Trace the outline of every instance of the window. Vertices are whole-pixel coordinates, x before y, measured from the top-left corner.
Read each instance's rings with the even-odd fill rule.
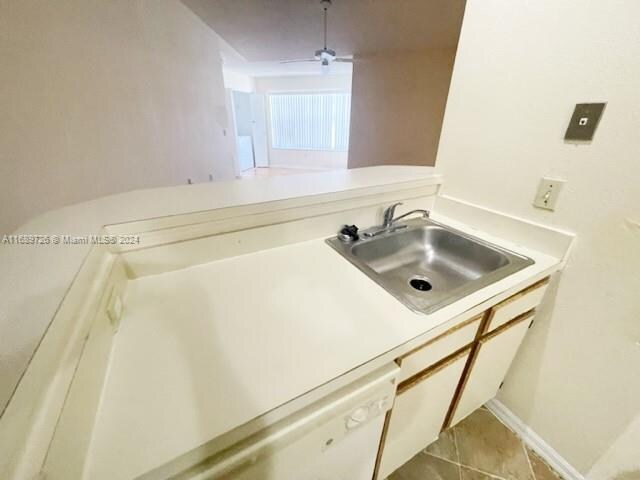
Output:
[[[306,93],[304,94],[271,94],[269,98],[272,148],[279,149],[319,150],[326,151],[348,151],[351,94],[348,93]]]

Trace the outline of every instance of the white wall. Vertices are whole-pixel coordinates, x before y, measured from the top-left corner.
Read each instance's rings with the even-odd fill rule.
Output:
[[[392,55],[358,57],[354,64],[351,124],[348,168],[355,168],[376,165],[434,165],[455,55],[454,49],[397,52]]]
[[[269,167],[298,168],[308,170],[347,169],[347,152],[335,151],[302,150],[288,149],[273,149],[269,143]]]
[[[222,37],[218,36],[218,42],[223,65],[223,75],[225,88],[233,90],[251,93],[255,90],[255,86],[254,79],[249,75],[241,71],[248,65],[246,59],[229,44]]]
[[[351,75],[294,75],[290,76],[266,77],[255,77],[257,93],[281,92],[316,91],[329,91],[334,90],[347,92],[351,92]]]
[[[585,2],[581,0],[468,0],[452,81],[436,166],[446,176],[444,193],[528,219],[577,232],[577,244],[559,285],[553,307],[541,314],[505,383],[499,398],[564,457],[590,479],[627,480],[640,478],[640,327],[640,73],[640,3],[636,0]],[[572,145],[562,139],[575,102],[608,101],[594,141],[588,145]],[[539,179],[543,174],[561,177],[568,181],[555,213],[534,209],[531,204]]]
[[[207,181],[210,173],[216,179],[233,178],[232,141],[222,132],[228,125],[217,35],[179,0],[75,1],[4,0],[0,4],[0,70],[2,74],[0,93],[0,177],[4,183],[0,191],[0,233],[8,232],[30,217],[49,209],[113,193],[140,188],[186,183],[189,177],[195,182]]]
[[[351,92],[351,75],[325,75],[301,76],[265,77],[259,77],[255,78],[256,92],[268,95],[269,93],[286,92],[322,91],[332,91]],[[270,129],[269,131],[269,164],[273,167],[282,167],[312,169],[338,169],[347,167],[347,152],[316,151],[300,150],[276,149],[272,148],[270,140]],[[267,111],[267,122],[271,121]],[[266,105],[268,110],[268,101]]]
[[[249,93],[255,92],[255,84],[254,79],[250,76],[233,70],[228,68],[223,68],[224,86],[228,89]]]

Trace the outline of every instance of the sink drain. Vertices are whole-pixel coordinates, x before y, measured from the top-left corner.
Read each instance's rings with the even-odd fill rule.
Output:
[[[432,289],[432,285],[431,284],[426,278],[422,277],[412,277],[409,281],[409,285],[413,288],[420,291],[428,291]]]

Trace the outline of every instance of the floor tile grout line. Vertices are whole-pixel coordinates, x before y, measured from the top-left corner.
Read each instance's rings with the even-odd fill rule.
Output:
[[[482,474],[494,479],[501,480],[508,480],[504,478],[477,468],[472,466],[461,463],[458,463],[446,458],[441,457],[430,452],[422,451],[421,453],[425,455],[430,456],[437,459],[457,466],[466,468]]]
[[[532,477],[533,480],[537,480],[535,472],[534,472],[529,453],[526,446],[523,441],[519,438],[518,439],[523,449]]]
[[[530,458],[528,450],[529,450],[524,440],[521,436],[511,429],[511,427],[504,422],[504,421],[488,408],[485,408],[487,411],[513,434],[523,446],[525,453],[532,475],[533,480],[537,480]],[[544,462],[548,469],[560,480],[565,480],[555,470],[545,462]]]
[[[457,436],[455,430],[455,428],[451,428],[451,433],[453,438],[455,454],[456,458],[458,462],[458,474],[459,480],[462,480],[462,469],[460,463],[460,455],[457,442]]]
[[[534,451],[529,449],[530,453],[529,459],[530,458],[535,457],[539,462],[543,463],[550,472],[554,475],[557,480],[567,480],[563,477],[553,468]],[[525,446],[526,448],[526,443]]]
[[[460,466],[460,464],[450,459],[448,459],[432,453],[430,452],[424,451],[420,453],[422,453],[426,455],[446,462],[449,463],[459,466]]]
[[[435,448],[436,454],[429,451],[429,445],[419,452],[421,454],[431,458],[443,462],[442,468],[446,468],[444,464],[456,467],[457,475],[451,477],[462,480],[469,474],[474,475],[471,472],[482,475],[487,480],[513,480],[513,478],[508,478],[481,469],[471,465],[467,465],[461,455],[462,453],[459,440],[462,440],[464,445],[465,435],[461,435],[456,427],[450,427],[447,433],[450,433],[453,444],[453,452],[449,445],[448,448]],[[519,443],[523,454],[525,455],[528,469],[522,463],[520,468],[523,468],[528,471],[529,477],[524,471],[520,470],[528,480],[538,480],[536,470],[534,467],[534,462],[540,460],[536,453],[530,449],[524,439],[491,410],[482,406],[481,410],[494,420],[503,426],[510,435],[509,443],[514,441]],[[545,462],[543,462],[549,470],[552,475],[558,480],[564,480],[554,469]],[[434,443],[446,444],[446,438],[444,441],[442,433]],[[517,446],[511,443],[515,449],[510,451],[517,456]],[[450,457],[455,457],[455,460],[450,459],[440,455],[446,455]],[[546,479],[546,471],[539,472]],[[436,461],[433,465],[433,469],[438,465]],[[503,468],[498,468],[498,470],[506,470]],[[472,458],[476,455],[471,454]],[[505,473],[501,471],[501,475]]]
[[[498,476],[471,466],[460,464],[460,466],[484,475],[493,479],[500,480],[508,480],[503,477]]]
[[[520,438],[492,412],[484,405],[477,410],[482,410],[496,420],[500,422],[515,439],[517,441],[523,446],[525,445]],[[467,468],[494,478],[505,480],[498,476],[493,473],[481,470],[476,467],[464,464],[461,457],[458,452],[459,466]],[[524,452],[529,469],[533,476],[531,480],[536,480],[535,475],[533,472],[532,467],[529,461],[529,458],[526,451]],[[456,448],[457,446],[457,436],[453,436],[456,441]]]

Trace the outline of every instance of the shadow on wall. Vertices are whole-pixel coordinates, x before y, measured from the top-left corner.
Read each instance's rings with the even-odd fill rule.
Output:
[[[355,168],[376,165],[419,165],[434,166],[454,62],[456,50],[452,49],[435,49],[381,56],[357,57],[353,69],[351,122],[348,167]]]
[[[543,360],[545,356],[545,348],[539,348],[540,345],[547,346],[551,336],[551,320],[555,305],[562,273],[560,272],[553,275],[540,306],[537,310],[533,326],[518,354],[505,380],[503,389],[498,393],[499,400],[513,406],[515,393],[510,390],[510,385],[517,384],[517,399],[534,398],[540,383],[543,379],[542,371]],[[535,414],[533,404],[525,402],[518,402],[514,410],[523,422],[529,426],[531,417]],[[526,381],[522,381],[517,374],[521,369],[518,364],[528,364]],[[504,399],[509,398],[508,403]]]
[[[222,71],[217,35],[180,2],[152,2],[139,0],[122,2],[79,2],[62,0],[55,2],[29,2],[0,2],[0,63],[3,75],[0,96],[3,113],[0,135],[0,178],[11,178],[0,190],[0,233],[9,233],[29,219],[51,209],[129,190],[186,184],[189,177],[196,183],[208,181],[210,173],[216,180],[233,178],[232,145],[224,130],[228,127]]]
[[[565,271],[553,276],[536,316],[534,325],[508,374],[503,387],[498,396],[499,400],[506,404],[527,425],[534,425],[539,416],[545,414],[547,402],[560,402],[568,394],[564,391],[570,389],[572,378],[566,378],[552,388],[548,387],[549,378],[546,372],[550,367],[544,363],[548,360],[549,352],[559,348],[553,343],[566,341],[557,338],[570,338],[572,342],[582,342],[581,333],[575,331],[559,335],[557,329],[563,326],[552,323],[552,317],[560,318],[571,313],[556,307],[559,286]],[[634,417],[629,417],[626,422],[612,424],[611,438],[607,441],[608,448],[586,469],[578,467],[578,471],[590,480],[640,480],[640,470],[636,468],[637,457],[637,439],[640,434],[640,412]],[[562,445],[555,444],[558,440],[547,436],[543,439],[554,449],[561,453]],[[531,398],[540,398],[541,393],[553,391],[553,396],[545,401],[531,402]],[[586,420],[584,433],[594,432],[587,423],[594,420]],[[585,366],[582,374],[588,376],[595,375]],[[557,424],[562,429],[563,419],[557,418]],[[571,464],[572,458],[565,458]],[[599,353],[592,349],[594,356]],[[521,374],[526,370],[526,378]]]
[[[634,470],[632,471],[628,471],[623,473],[616,476],[613,480],[640,480],[640,470]]]

